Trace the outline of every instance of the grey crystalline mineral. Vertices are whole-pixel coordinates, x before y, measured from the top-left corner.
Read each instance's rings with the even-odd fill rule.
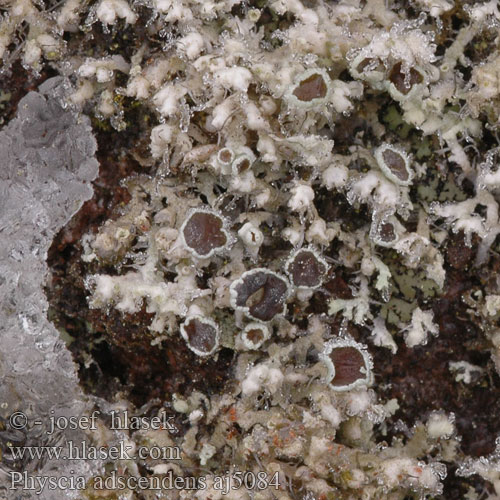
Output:
[[[68,440],[81,441],[87,439],[79,429],[48,437],[51,417],[78,417],[88,410],[89,401],[78,385],[77,369],[57,330],[47,317],[48,304],[43,290],[47,277],[47,252],[54,236],[92,194],[90,182],[98,174],[98,164],[94,156],[96,144],[87,118],[67,107],[64,100],[70,88],[69,83],[59,76],[45,82],[38,91],[28,93],[19,103],[17,116],[0,133],[1,168],[0,223],[0,334],[1,341],[0,366],[0,438],[3,462],[0,466],[0,497],[5,498],[33,498],[36,492],[28,488],[12,488],[12,481],[20,478],[9,475],[13,471],[30,473],[36,470],[39,476],[69,477],[74,474],[88,476],[95,465],[85,461],[70,462],[60,459],[38,460],[34,458],[15,459],[9,451],[8,444],[38,446],[56,444],[65,447]],[[56,498],[51,490],[45,489],[38,498],[49,499]],[[65,498],[77,498],[77,493],[67,490]]]

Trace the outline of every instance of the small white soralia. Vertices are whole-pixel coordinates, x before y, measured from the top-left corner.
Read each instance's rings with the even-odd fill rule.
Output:
[[[465,361],[459,361],[455,362],[449,362],[449,370],[455,373],[455,382],[462,382],[469,385],[472,381],[475,373],[476,377],[481,375],[484,371],[482,367],[477,366]]]
[[[411,202],[403,196],[402,190],[398,185],[391,181],[381,171],[371,170],[366,173],[359,175],[350,182],[347,197],[351,204],[358,202],[359,203],[365,202],[377,209],[381,209],[385,211],[391,211],[406,212],[411,206]]]
[[[446,439],[452,436],[455,431],[455,424],[454,426],[455,417],[452,412],[448,417],[445,413],[435,412],[430,415],[426,425],[428,435],[433,439],[437,439],[442,438]]]
[[[224,100],[219,104],[214,107],[211,114],[212,118],[207,124],[209,127],[215,131],[223,128],[229,120],[238,107],[238,102],[236,96],[232,95]]]
[[[308,242],[313,243],[319,245],[323,245],[328,246],[336,236],[338,236],[340,232],[340,224],[337,222],[329,222],[327,227],[327,223],[319,217],[316,217],[311,223],[305,235]]]
[[[264,236],[262,232],[255,224],[251,222],[247,222],[242,226],[238,232],[238,236],[244,244],[247,249],[252,253],[257,253],[264,240]]]
[[[489,17],[497,18],[495,19],[500,22],[500,12],[497,0],[491,0],[487,2],[478,2],[474,4],[468,5],[468,12],[472,20],[477,22],[481,22],[485,21]]]
[[[311,186],[301,183],[297,183],[291,190],[292,195],[288,202],[289,208],[294,211],[303,211],[309,207],[314,199],[314,191]]]
[[[322,173],[322,182],[325,187],[330,190],[334,189],[338,189],[344,186],[348,179],[348,168],[341,164],[334,164],[326,168]]]
[[[250,193],[254,192],[257,187],[257,181],[252,171],[247,170],[236,176],[232,176],[229,185],[232,190],[241,193]]]
[[[96,12],[97,17],[103,24],[115,24],[118,17],[119,18],[123,18],[128,24],[134,24],[137,20],[138,16],[133,11],[125,0],[102,0],[98,6]]]
[[[84,78],[95,78],[100,83],[110,82],[114,76],[114,72],[118,70],[123,73],[128,73],[130,69],[130,66],[121,55],[115,55],[111,57],[100,59],[87,58],[83,64],[78,69],[78,75]]]
[[[206,465],[208,460],[213,456],[214,456],[217,450],[214,446],[208,443],[204,443],[201,450],[199,455],[200,459],[200,463],[201,467]]]
[[[187,134],[178,129],[178,127],[165,123],[153,128],[151,132],[151,151],[153,158],[160,158],[167,153],[172,150],[173,147],[176,146],[183,150],[191,150],[191,142]]]
[[[283,374],[279,369],[264,363],[262,363],[251,368],[242,382],[241,386],[243,395],[248,396],[257,393],[263,389],[268,391],[270,394],[274,394],[281,388],[284,378]]]
[[[487,295],[485,298],[485,304],[484,308],[483,308],[487,315],[492,316],[496,316],[500,311],[500,295],[494,294],[490,294],[492,295]]]
[[[383,318],[379,316],[373,320],[373,327],[371,333],[373,339],[373,343],[377,346],[382,346],[390,349],[394,355],[397,351],[397,345],[389,331],[388,331]]]
[[[431,16],[436,18],[442,15],[443,13],[453,9],[454,3],[447,0],[417,0],[418,3],[429,10],[429,13]]]
[[[188,91],[185,87],[169,83],[165,86],[153,96],[153,102],[160,113],[164,116],[170,116],[176,114],[179,110],[179,103],[180,101]]]
[[[185,36],[181,38],[177,41],[177,45],[180,50],[180,52],[185,54],[188,59],[192,60],[198,57],[204,48],[204,42],[203,38],[200,34],[195,31],[189,33]]]
[[[391,488],[399,486],[404,479],[419,486],[431,489],[436,488],[439,483],[439,469],[434,468],[421,462],[403,456],[399,458],[392,458],[382,461],[380,467],[382,476],[386,485]]]
[[[332,82],[330,96],[330,100],[333,107],[338,113],[347,113],[353,109],[353,104],[349,98],[358,98],[362,96],[363,90],[363,86],[361,82],[344,82],[340,80],[336,80]]]
[[[189,406],[186,400],[176,393],[175,392],[172,396],[172,406],[175,411],[180,413],[184,413],[185,414],[189,412]]]
[[[294,246],[300,246],[301,242],[303,241],[304,237],[303,229],[299,225],[294,224],[293,226],[285,228],[282,232],[282,236],[285,240],[290,242]]]
[[[449,225],[451,225],[453,232],[457,232],[464,231],[467,245],[471,246],[471,238],[473,233],[477,234],[482,239],[476,255],[476,264],[483,264],[487,258],[489,250],[500,232],[499,215],[499,209],[498,204],[495,198],[491,193],[484,189],[478,189],[475,197],[460,202],[443,204],[434,203],[431,207],[431,211],[437,216],[446,218]],[[485,217],[475,211],[478,206],[486,207]]]
[[[246,92],[252,80],[252,73],[247,69],[239,66],[229,67],[230,68],[225,67],[217,71],[214,76],[216,82],[220,84],[224,88],[242,92]]]
[[[439,327],[433,321],[434,316],[432,311],[422,311],[418,306],[413,312],[410,326],[408,328],[405,338],[405,342],[408,347],[414,347],[418,345],[425,345],[428,341],[428,334],[438,335],[439,331]]]

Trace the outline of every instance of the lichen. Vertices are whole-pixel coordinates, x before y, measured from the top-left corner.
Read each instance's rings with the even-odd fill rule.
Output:
[[[498,44],[495,30],[500,17],[496,2],[400,1],[292,1],[100,0],[94,4],[73,0],[57,4],[15,0],[5,5],[0,34],[0,50],[5,78],[23,72],[63,74],[71,84],[63,102],[69,113],[60,113],[38,93],[26,97],[38,113],[32,118],[21,106],[19,135],[5,134],[0,146],[7,165],[20,159],[18,176],[29,187],[40,181],[24,165],[39,164],[50,184],[69,166],[84,183],[91,180],[86,161],[91,147],[71,133],[76,112],[90,115],[98,141],[101,172],[93,198],[55,240],[50,255],[53,278],[46,288],[54,306],[51,312],[79,365],[82,384],[105,413],[120,405],[141,414],[168,412],[181,423],[179,435],[133,432],[121,437],[135,444],[171,442],[183,448],[181,462],[108,463],[109,470],[152,476],[206,473],[207,488],[194,493],[182,488],[164,494],[177,498],[220,498],[215,479],[231,466],[279,479],[280,487],[247,493],[242,485],[227,498],[352,498],[465,497],[464,486],[454,472],[482,475],[487,493],[499,488],[493,465],[499,460],[490,445],[500,430],[494,411],[482,412],[482,400],[497,408],[500,374],[498,215]],[[24,248],[21,257],[37,250]]]

